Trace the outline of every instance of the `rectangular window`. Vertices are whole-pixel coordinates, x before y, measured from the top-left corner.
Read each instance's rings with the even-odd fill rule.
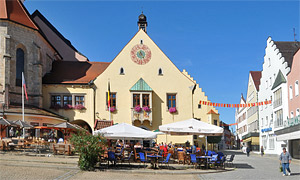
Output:
[[[72,96],[70,95],[64,95],[63,98],[63,106],[68,105],[66,104],[72,105]]]
[[[112,107],[116,107],[116,93],[114,92],[110,92],[110,106]],[[106,93],[106,105],[108,108],[108,93]]]
[[[219,121],[215,120],[214,121],[214,125],[218,126],[217,125],[217,122]]]
[[[266,116],[266,118],[265,125],[268,126],[268,116]]]
[[[51,98],[51,106],[61,105],[61,96],[59,95],[52,95]]]
[[[144,94],[142,95],[143,101],[143,106],[147,106],[150,107],[149,98],[150,97],[149,94]]]
[[[81,105],[85,106],[84,100],[84,96],[75,96],[75,105],[81,104]]]
[[[292,84],[289,88],[289,94],[291,96],[289,96],[291,100],[293,97],[293,89]]]
[[[140,94],[133,94],[133,107],[141,105],[140,104]]]
[[[299,94],[299,81],[296,81],[295,84],[295,96],[298,96]]]
[[[282,105],[282,89],[281,88],[277,90],[274,92],[274,108],[276,108]]]
[[[201,109],[201,104],[198,104],[198,109]]]
[[[30,122],[30,125],[35,126],[39,126],[39,123],[37,122]]]
[[[168,109],[172,107],[176,107],[176,94],[167,94],[167,103]]]
[[[284,126],[283,125],[283,112],[281,108],[280,110],[276,111],[275,114],[275,128],[278,127]]]

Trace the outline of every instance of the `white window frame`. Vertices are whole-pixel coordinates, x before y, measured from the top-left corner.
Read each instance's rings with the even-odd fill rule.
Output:
[[[300,115],[300,111],[298,107],[296,110],[296,116],[299,116]]]
[[[299,81],[297,81],[299,80],[295,81],[295,96],[298,96],[299,94]]]
[[[294,112],[292,110],[290,113],[290,118],[294,118]]]

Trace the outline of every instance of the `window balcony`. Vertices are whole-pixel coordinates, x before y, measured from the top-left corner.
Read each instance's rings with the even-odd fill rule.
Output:
[[[135,111],[134,107],[133,109],[132,107],[131,112],[132,123],[134,123],[134,121],[139,120],[141,123],[142,125],[145,120],[149,121],[151,126],[152,126],[152,108],[149,109],[151,110],[147,112],[143,110],[142,110],[139,112]]]

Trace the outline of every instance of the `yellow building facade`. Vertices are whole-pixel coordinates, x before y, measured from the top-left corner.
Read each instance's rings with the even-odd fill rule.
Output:
[[[180,71],[147,34],[146,30],[147,24],[140,18],[147,18],[142,14],[139,18],[139,30],[135,35],[110,63],[92,62],[58,62],[53,65],[53,69],[51,73],[43,78],[43,102],[44,108],[57,113],[62,116],[67,117],[69,121],[87,127],[92,131],[96,130],[97,122],[102,122],[125,123],[131,124],[145,129],[153,131],[158,129],[160,125],[181,121],[193,118],[212,124],[219,125],[219,116],[218,112],[214,107],[200,105],[199,100],[208,101],[207,97],[198,84],[185,70]],[[159,135],[156,141],[161,142],[185,143],[187,140],[192,143],[196,142],[200,145],[205,144],[205,140],[196,136],[179,136]],[[74,107],[79,103],[83,104],[85,109],[79,110]],[[111,109],[108,108],[108,89],[111,89],[109,94]],[[79,102],[75,98],[81,96],[83,101]],[[68,104],[73,108],[69,109],[64,108]],[[59,103],[59,108],[53,108]]]
[[[186,71],[181,72],[163,52],[152,40],[142,28],[136,34],[121,51],[102,74],[95,79],[94,83],[97,88],[96,95],[97,99],[96,104],[96,113],[99,113],[101,119],[110,119],[117,123],[127,123],[150,130],[156,130],[161,125],[194,118],[213,124],[214,120],[219,124],[219,116],[216,110],[212,107],[199,105],[199,100],[207,100],[207,98],[202,90],[193,78],[189,76]],[[194,142],[193,136],[178,136],[160,135],[157,140],[159,142],[170,142],[183,143],[187,141]],[[110,113],[107,106],[107,100],[108,84],[110,84],[110,91],[113,96],[114,102],[111,103],[117,111]],[[150,109],[149,113],[142,110],[138,112],[134,109],[138,105],[141,107],[148,106]],[[172,107],[176,108],[176,113],[169,113]],[[207,114],[211,108],[217,113],[213,114]]]

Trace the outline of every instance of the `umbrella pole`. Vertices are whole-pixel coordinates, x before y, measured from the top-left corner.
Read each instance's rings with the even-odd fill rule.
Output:
[[[207,136],[205,136],[206,142],[206,148],[208,151],[207,140]]]

